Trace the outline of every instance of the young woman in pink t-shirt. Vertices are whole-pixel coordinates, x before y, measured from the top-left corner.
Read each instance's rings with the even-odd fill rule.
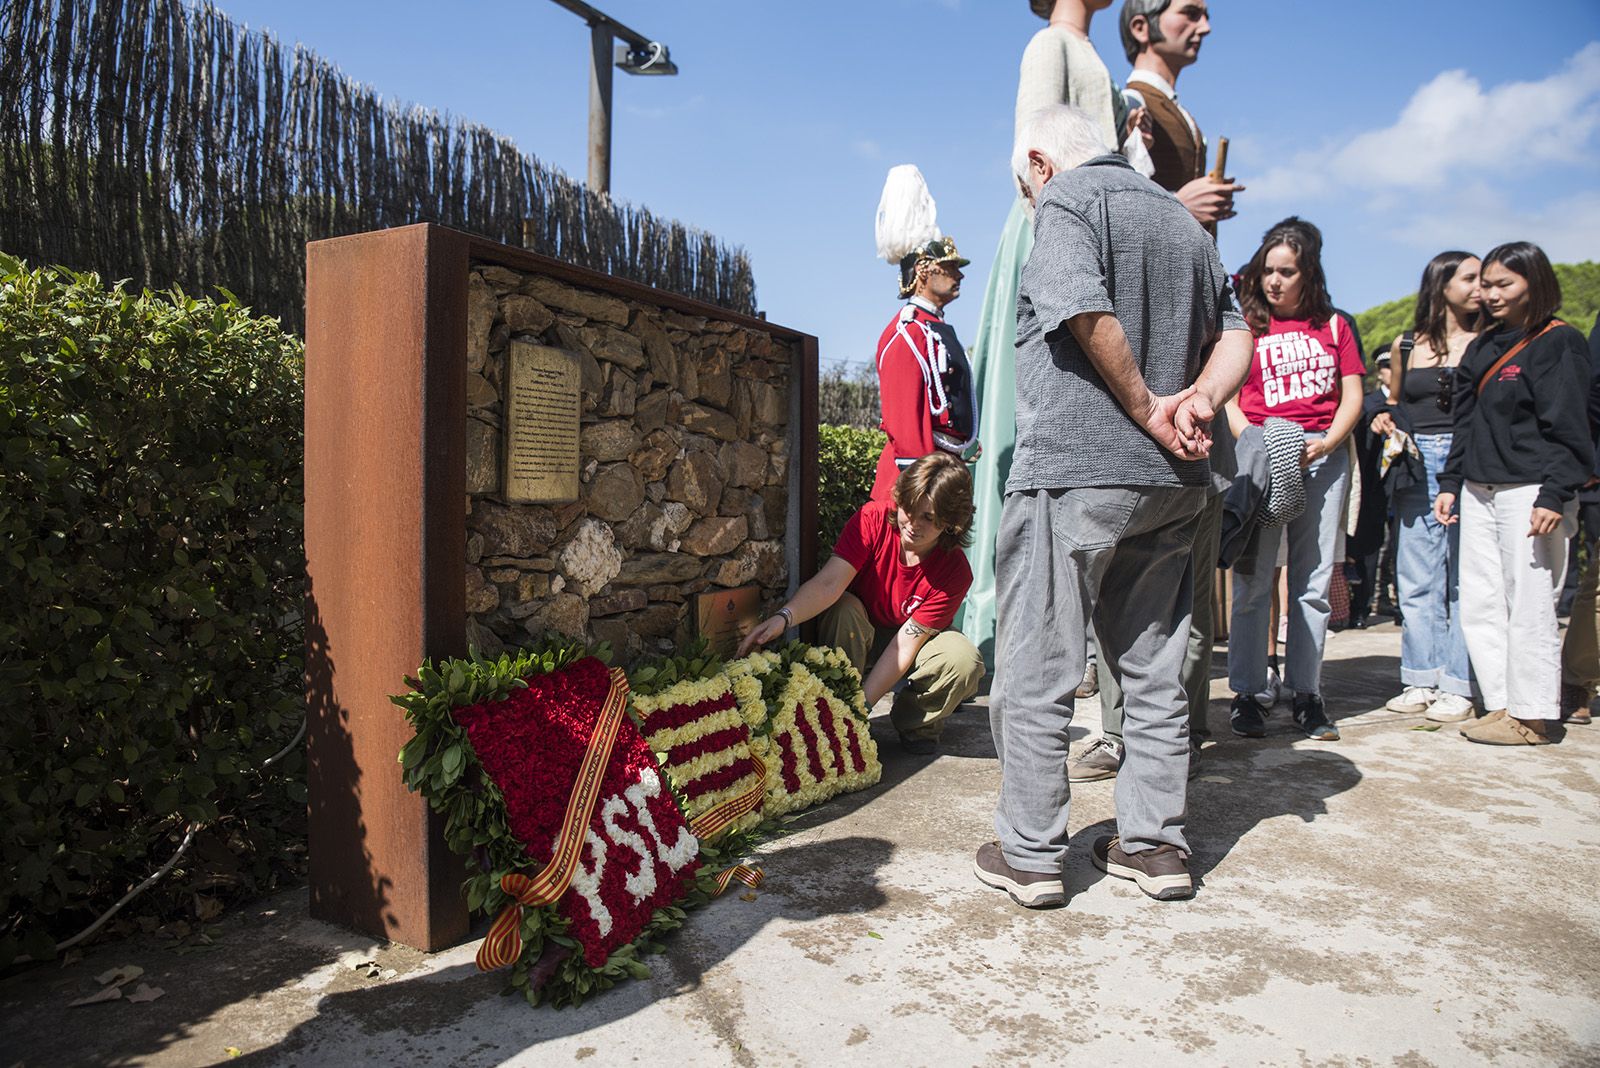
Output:
[[[1333,311],[1320,261],[1321,236],[1316,227],[1294,216],[1271,227],[1243,273],[1240,289],[1243,311],[1256,339],[1255,360],[1240,393],[1228,406],[1229,426],[1235,436],[1274,417],[1298,424],[1306,433],[1305,470],[1306,510],[1286,526],[1288,598],[1283,610],[1289,621],[1283,688],[1293,693],[1294,722],[1312,738],[1337,741],[1339,732],[1327,719],[1320,692],[1323,651],[1331,609],[1328,593],[1338,552],[1350,472],[1346,441],[1362,414],[1364,366],[1352,325]],[[1236,562],[1229,644],[1229,684],[1236,694],[1230,715],[1233,732],[1244,737],[1263,737],[1267,711],[1254,695],[1268,689],[1266,654],[1278,536],[1259,537],[1255,558]]]

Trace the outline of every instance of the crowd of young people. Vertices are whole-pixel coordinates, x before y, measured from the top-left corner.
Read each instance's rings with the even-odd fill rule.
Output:
[[[1205,141],[1172,87],[1211,29],[1199,0],[1124,0],[1121,29],[1136,75],[1119,94],[1086,38],[1089,18],[1111,0],[1029,0],[1048,23],[1024,56],[1013,167],[1021,197],[1001,241],[973,362],[943,318],[968,262],[937,226],[933,201],[915,167],[895,168],[878,209],[879,252],[899,269],[903,305],[878,341],[886,444],[870,501],[851,519],[827,564],[744,643],[752,649],[812,616],[864,671],[869,703],[897,688],[892,721],[908,751],[934,753],[948,715],[976,692],[992,656],[991,726],[1004,777],[992,841],[977,850],[976,877],[1030,908],[1061,903],[1069,782],[1117,776],[1118,833],[1094,844],[1095,863],[1159,899],[1188,896],[1185,794],[1207,732],[1214,579],[1221,564],[1233,572],[1227,655],[1232,733],[1261,739],[1279,688],[1287,692],[1293,723],[1313,740],[1338,741],[1321,685],[1326,638],[1347,558],[1373,556],[1385,513],[1396,521],[1395,576],[1404,628],[1397,712],[1461,722],[1468,740],[1500,746],[1550,744],[1556,719],[1585,722],[1600,679],[1600,585],[1599,350],[1557,317],[1561,291],[1545,253],[1526,242],[1436,256],[1423,272],[1413,327],[1382,353],[1389,384],[1376,402],[1363,393],[1367,368],[1354,321],[1334,308],[1322,264],[1322,233],[1297,216],[1272,225],[1238,277],[1222,272],[1212,234],[1242,186],[1203,172]],[[1595,490],[1576,623],[1562,649],[1555,606],[1585,490]],[[1102,662],[1104,736],[1069,760],[1066,728],[1096,645]],[[1284,645],[1281,679],[1268,666],[1273,639]],[[1170,304],[1154,315],[1149,293]]]

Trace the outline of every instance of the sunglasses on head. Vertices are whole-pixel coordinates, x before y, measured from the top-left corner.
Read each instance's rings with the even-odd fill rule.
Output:
[[[1454,379],[1454,367],[1443,365],[1439,368],[1437,380],[1438,388],[1436,403],[1441,412],[1450,413],[1452,405],[1452,391]]]

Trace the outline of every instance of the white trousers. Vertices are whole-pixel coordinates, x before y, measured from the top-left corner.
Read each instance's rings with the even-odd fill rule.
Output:
[[[1557,604],[1567,561],[1567,545],[1576,523],[1576,504],[1569,504],[1564,520],[1548,535],[1528,537],[1533,505],[1541,487],[1535,484],[1493,486],[1467,481],[1459,500],[1461,627],[1486,710],[1504,710],[1517,719],[1559,719],[1560,646]]]

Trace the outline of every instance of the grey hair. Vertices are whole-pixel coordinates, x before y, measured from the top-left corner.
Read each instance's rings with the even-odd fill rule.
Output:
[[[1113,151],[1105,143],[1097,124],[1081,109],[1064,103],[1042,108],[1026,116],[1018,128],[1012,160],[1014,175],[1026,187],[1028,183],[1029,151],[1038,151],[1048,158],[1058,171],[1071,169],[1095,157]]]
[[[1135,62],[1142,45],[1133,35],[1131,29],[1132,18],[1144,16],[1147,21],[1150,43],[1165,39],[1158,26],[1158,18],[1171,5],[1171,0],[1124,0],[1119,17],[1120,37],[1129,63]]]

